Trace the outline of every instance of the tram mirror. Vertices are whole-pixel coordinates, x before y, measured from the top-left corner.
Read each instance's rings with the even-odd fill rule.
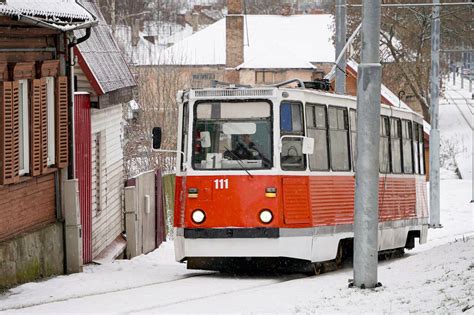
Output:
[[[257,133],[256,132],[256,124],[254,123],[237,123],[234,122],[230,123],[224,123],[223,126],[223,133],[227,135],[239,135],[248,134],[248,135]]]
[[[161,145],[162,132],[161,127],[154,127],[152,131],[153,143],[153,149],[160,149]]]
[[[201,131],[200,133],[201,147],[203,148],[207,148],[211,147],[211,141],[210,132],[208,131]]]
[[[303,145],[302,150],[303,154],[307,154],[309,155],[313,154],[314,150],[314,140],[313,138],[305,137],[303,139]]]

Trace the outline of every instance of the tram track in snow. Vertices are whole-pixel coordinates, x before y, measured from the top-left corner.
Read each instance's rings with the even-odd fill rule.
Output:
[[[226,295],[231,294],[238,293],[260,289],[264,289],[272,286],[277,285],[284,283],[298,280],[311,277],[315,275],[294,274],[290,276],[286,276],[282,279],[276,279],[270,283],[255,285],[247,287],[227,290],[222,291],[209,294],[205,294],[193,297],[184,298],[178,300],[165,303],[161,303],[137,309],[131,310],[127,312],[123,312],[122,314],[132,314],[145,312],[146,313],[156,311],[168,307],[184,303],[192,302],[207,299]],[[239,280],[237,277],[233,280]]]
[[[201,273],[196,273],[189,275],[187,275],[174,279],[158,281],[135,286],[131,286],[123,287],[112,290],[106,290],[97,292],[93,292],[82,294],[66,296],[60,298],[54,299],[50,299],[46,301],[42,301],[27,303],[20,305],[4,307],[0,306],[0,312],[12,310],[19,310],[32,307],[50,304],[55,303],[68,301],[74,299],[78,299],[91,297],[121,292],[137,289],[155,286],[156,285],[166,284],[186,280],[191,278],[198,277],[208,275],[214,275],[218,272],[203,272]]]
[[[39,307],[42,313],[41,307],[59,303],[57,311],[61,311],[62,303],[74,303],[80,305],[94,304],[94,300],[111,300],[117,303],[126,300],[125,296],[140,297],[154,291],[159,302],[130,303],[120,312],[121,314],[148,313],[183,303],[193,302],[236,293],[268,288],[268,287],[315,276],[304,274],[278,275],[273,276],[267,275],[230,274],[215,272],[200,272],[173,279],[153,282],[135,286],[123,287],[111,290],[66,296],[59,298],[4,307],[0,306],[0,313],[4,312],[27,311],[37,312],[35,308]],[[412,254],[416,255],[422,252],[465,237],[474,237],[473,231],[454,235],[437,237],[431,240],[433,246],[414,251]],[[353,268],[351,264],[346,264],[341,268],[323,273],[330,274]],[[160,298],[163,292],[180,292],[176,296]],[[224,284],[223,288],[212,284],[214,282]],[[399,258],[389,258],[388,263]],[[242,285],[247,279],[251,283]],[[197,286],[202,290],[196,290]],[[259,281],[264,283],[254,283]]]
[[[163,286],[168,286],[179,283],[180,285],[185,286],[182,282],[191,281],[196,281],[194,278],[213,277],[231,281],[249,280],[255,279],[266,280],[264,275],[264,278],[258,276],[252,277],[247,275],[240,279],[237,275],[223,274],[216,272],[202,272],[170,280],[159,281],[135,286],[131,286],[97,292],[66,296],[59,298],[40,301],[4,307],[0,306],[0,313],[12,311],[20,311],[32,308],[50,305],[52,304],[84,299],[100,297],[128,292],[136,290],[145,289],[149,288],[161,292],[159,287]],[[205,294],[189,298],[185,298],[174,301],[170,301],[166,303],[149,306],[142,309],[132,309],[121,313],[129,314],[136,312],[145,312],[148,310],[163,308],[185,302],[208,298],[223,295],[267,287],[273,285],[309,277],[308,275],[300,274],[292,274],[294,275],[275,276],[275,278],[268,278],[268,283],[253,285],[241,288],[216,292],[209,294]],[[162,290],[168,289],[166,287]]]

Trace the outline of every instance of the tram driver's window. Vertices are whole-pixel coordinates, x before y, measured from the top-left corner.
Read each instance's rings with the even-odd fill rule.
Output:
[[[302,151],[302,136],[304,135],[303,128],[303,121],[302,106],[300,103],[282,102],[280,109],[280,126],[282,139],[281,162],[281,166],[283,170],[305,170],[305,163]]]

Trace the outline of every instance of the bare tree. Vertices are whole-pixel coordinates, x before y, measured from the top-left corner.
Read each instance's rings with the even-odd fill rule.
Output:
[[[459,169],[457,159],[460,154],[466,152],[466,148],[462,137],[457,136],[450,138],[442,137],[440,145],[440,166],[447,170],[453,171],[459,179],[462,179],[462,175]]]
[[[430,121],[429,111],[430,107],[429,89],[431,48],[431,7],[406,7],[404,8],[383,8],[381,23],[381,41],[383,76],[383,81],[395,94],[402,90],[407,95],[411,95],[416,99],[426,121]],[[458,6],[442,7],[440,11],[441,27],[442,49],[460,47],[472,47],[473,39],[471,35],[471,21],[472,8],[465,6]],[[348,11],[348,34],[352,33],[361,21],[361,7],[351,7]],[[360,51],[360,38],[354,44],[356,60]],[[442,57],[441,64],[442,74],[447,71],[446,59]],[[382,3],[403,3],[398,0],[383,0]],[[348,4],[360,4],[362,0],[348,0]],[[426,3],[432,1],[424,0],[412,0],[411,3]],[[334,5],[326,5],[326,8],[334,12]],[[448,0],[444,2],[453,2]]]
[[[139,107],[137,119],[126,124],[125,128],[126,140],[124,151],[126,174],[128,178],[132,177],[141,172],[153,169],[160,168],[166,173],[173,172],[175,167],[175,154],[171,153],[161,153],[153,152],[151,140],[151,132],[154,127],[161,127],[163,131],[162,149],[176,150],[177,120],[177,106],[176,97],[178,90],[183,89],[186,85],[186,77],[179,67],[165,66],[158,66],[156,67],[145,67],[137,69],[138,77],[138,97]]]

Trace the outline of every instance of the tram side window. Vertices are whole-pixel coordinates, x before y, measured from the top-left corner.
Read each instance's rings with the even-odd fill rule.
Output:
[[[182,128],[182,132],[181,151],[185,153],[184,154],[185,158],[187,156],[188,133],[189,112],[188,111],[188,103],[185,103],[183,106]],[[180,168],[182,172],[184,169],[184,161],[181,161],[181,166]],[[184,158],[181,154],[181,159],[185,159]]]
[[[413,134],[413,161],[414,171],[415,175],[420,173],[419,156],[419,133],[418,124],[414,122],[413,122],[412,126]]]
[[[392,118],[390,121],[390,133],[391,151],[391,155],[392,173],[402,173],[401,144],[401,124],[400,119],[396,118]]]
[[[380,139],[379,148],[380,146],[379,153],[379,169],[381,173],[390,173],[390,160],[389,139],[390,131],[389,118],[383,115],[380,119]]]
[[[314,139],[314,153],[309,156],[309,162],[310,170],[315,171],[325,171],[329,170],[328,146],[327,135],[327,120],[326,105],[317,105],[307,104],[306,107],[307,132],[309,137]]]
[[[412,174],[413,172],[412,146],[412,141],[413,137],[412,133],[411,122],[406,120],[402,120],[402,143],[403,151],[402,149],[403,157],[403,169],[405,174]]]
[[[423,126],[421,125],[419,125],[419,134],[418,132],[419,138],[419,151],[420,169],[420,174],[425,174],[425,168],[424,149],[424,135]]]
[[[303,128],[302,107],[301,103],[283,102],[280,107],[280,125],[282,141],[281,166],[283,170],[304,170],[305,166],[304,157],[302,153],[302,139],[297,137],[304,136]]]
[[[351,143],[351,147],[352,163],[354,171],[356,167],[357,149],[356,145],[357,139],[356,137],[357,133],[357,115],[356,110],[352,109],[351,108],[349,112],[350,120],[350,125]]]
[[[348,115],[346,107],[344,108],[329,106],[328,112],[329,122],[330,153],[331,166],[333,171],[346,171],[350,170],[349,137]]]

